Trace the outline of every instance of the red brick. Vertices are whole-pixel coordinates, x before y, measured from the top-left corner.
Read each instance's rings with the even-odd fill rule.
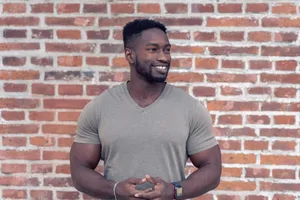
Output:
[[[264,17],[266,18],[262,18],[262,27],[296,27],[294,28],[298,27],[299,29],[300,25],[300,18],[293,18],[283,17],[279,18],[269,17]]]
[[[31,137],[30,140],[30,144],[36,146],[54,146],[55,144],[55,138],[47,137]]]
[[[193,4],[191,5],[192,11],[192,13],[210,13],[214,12],[214,5],[212,4]]]
[[[160,4],[156,3],[146,3],[148,4],[143,3],[139,3],[138,5],[137,3],[137,12],[140,13],[156,14],[161,13],[161,11]]]
[[[32,94],[37,94],[46,95],[53,96],[55,93],[55,86],[53,85],[47,84],[37,83],[33,83],[32,86]]]
[[[54,112],[46,111],[32,111],[30,112],[29,113],[29,119],[35,121],[53,121],[55,116],[55,113]]]
[[[0,108],[24,108],[22,109],[30,108],[37,108],[39,105],[39,100],[35,99],[22,99],[4,98],[0,98]]]
[[[243,41],[244,39],[244,32],[238,31],[238,32],[236,31],[234,32],[221,32],[220,35],[220,39],[226,41]]]
[[[93,17],[45,17],[45,23],[50,26],[85,26],[91,26],[94,24],[95,20],[95,18]]]
[[[223,82],[244,83],[248,82],[251,83],[256,83],[257,79],[257,76],[254,74],[237,74],[219,73],[216,73],[212,74],[206,74],[207,78],[207,82]]]
[[[272,149],[275,150],[291,151],[294,151],[296,147],[296,145],[297,145],[295,141],[274,141],[273,146],[272,144]]]
[[[27,140],[27,138],[25,137],[3,137],[2,140],[3,146],[7,146],[22,147],[26,146]]]
[[[273,199],[271,200],[295,200],[296,197],[291,195],[283,194],[274,194]]]
[[[91,71],[73,71],[69,70],[67,71],[46,71],[44,77],[45,80],[51,80],[76,81],[92,81],[94,77],[95,72]]]
[[[260,73],[261,81],[262,82],[278,82],[282,84],[284,83],[295,84],[299,84],[300,82],[300,74],[272,74],[262,73],[261,75]]]
[[[210,53],[210,55],[244,55],[246,54],[251,55],[257,55],[258,53],[258,47],[253,46],[247,47],[239,47],[225,46],[221,46],[219,47],[208,47],[208,49]]]
[[[193,95],[197,97],[201,96],[202,97],[210,97],[215,96],[215,88],[211,87],[200,86],[196,86],[194,87],[193,88]]]
[[[101,30],[97,31],[91,30],[93,31],[88,31],[86,32],[87,38],[88,39],[97,40],[95,39],[104,40],[108,39],[109,35],[109,30]]]
[[[84,4],[83,11],[85,13],[107,13],[107,4]]]
[[[242,11],[242,4],[233,3],[229,4],[230,3],[226,4],[225,4],[221,3],[223,4],[218,4],[218,12],[221,13],[241,13]]]
[[[61,39],[81,39],[81,34],[80,30],[57,30],[56,33],[58,38]]]
[[[259,106],[258,102],[254,102],[248,101],[250,102],[234,101],[208,101],[207,104],[207,106],[209,110],[226,111],[258,111]]]
[[[261,13],[268,12],[269,8],[269,5],[266,3],[248,3],[246,7],[246,12],[257,13]]]
[[[255,131],[254,129],[250,128],[214,128],[213,131],[216,136],[224,136],[228,137],[233,136],[253,136],[251,137],[256,136]]]
[[[290,70],[295,71],[297,66],[297,61],[293,60],[282,60],[280,61],[276,61],[275,64],[276,70]]]
[[[211,42],[216,40],[216,37],[214,32],[197,32],[199,31],[195,32],[194,31],[193,36],[195,41],[211,41]]]
[[[273,169],[272,172],[274,178],[283,179],[295,179],[296,175],[296,171],[295,170],[283,169]]]
[[[217,195],[217,199],[220,200],[241,200],[241,197],[237,195],[231,195],[219,194],[221,195]]]
[[[85,106],[90,100],[82,99],[44,99],[43,101],[44,108],[55,109],[83,109]]]
[[[243,93],[241,89],[236,87],[224,86],[222,86],[221,89],[221,95],[227,95],[225,96],[230,95],[234,96],[238,95],[241,95]]]
[[[1,124],[0,127],[0,133],[3,134],[19,133],[28,134],[34,133],[38,133],[39,127],[37,124]]]
[[[195,64],[196,68],[207,69],[216,69],[218,67],[218,63],[219,63],[218,59],[212,58],[196,58],[195,60]]]
[[[167,13],[171,13],[173,14],[178,13],[176,14],[183,13],[187,13],[188,9],[188,5],[184,3],[165,3],[165,8]]]
[[[24,50],[24,51],[39,50],[40,48],[40,44],[38,43],[0,43],[0,51],[9,51]]]
[[[45,134],[50,134],[48,133],[57,134],[75,134],[76,130],[76,125],[72,125],[58,124],[43,124],[42,127],[42,132]]]
[[[121,44],[111,44],[105,43],[107,44],[100,44],[100,52],[105,53],[123,53],[124,49],[123,45]]]
[[[61,121],[77,121],[80,114],[80,112],[73,112],[69,111],[71,112],[58,112],[58,120]]]
[[[241,150],[241,143],[240,141],[230,140],[218,140],[219,144],[221,149],[226,150]]]
[[[277,32],[275,33],[274,34],[274,38],[275,42],[293,42],[297,41],[298,35],[298,34],[291,32]]]
[[[272,62],[265,60],[250,60],[249,63],[249,67],[250,69],[259,70],[267,69],[271,70],[272,66]]]
[[[108,86],[102,85],[87,85],[86,88],[86,94],[90,96],[95,96],[99,95],[108,89]]]
[[[59,151],[43,151],[43,155],[42,159],[45,160],[68,160],[69,158],[69,152]]]
[[[246,154],[234,153],[236,154],[223,153],[222,158],[222,162],[228,164],[252,164],[256,163],[256,156],[253,154]]]
[[[26,171],[27,165],[25,164],[19,164],[13,163],[15,164],[9,164],[3,163],[1,168],[1,172],[5,174],[18,173],[25,173]]]
[[[32,4],[31,7],[31,12],[34,13],[52,13],[54,12],[54,8],[53,3],[41,3],[39,4]]]
[[[248,39],[249,41],[258,42],[267,42],[271,41],[272,36],[271,33],[272,32],[260,31],[252,31],[254,32],[249,32],[248,35]]]
[[[26,57],[3,57],[3,58],[2,62],[4,66],[24,66],[26,62]]]
[[[267,150],[268,148],[268,141],[244,141],[244,148],[247,150]]]
[[[31,168],[30,172],[33,173],[43,173],[41,174],[51,173],[53,171],[53,167],[52,164],[31,164]]]
[[[1,117],[5,120],[9,120],[7,121],[14,120],[23,120],[25,119],[25,115],[24,111],[4,111],[4,110],[0,113],[2,113],[2,116]]]
[[[63,3],[59,3],[61,4],[57,4],[56,7],[57,13],[61,14],[62,13],[79,13],[80,11],[80,4],[72,3],[73,4],[69,3],[67,4]]]
[[[172,61],[172,68],[181,68],[190,69],[192,66],[192,58],[173,58]],[[127,60],[126,61],[127,63]]]
[[[81,85],[59,85],[58,88],[58,94],[61,95],[82,95],[83,93],[83,86]]]
[[[58,43],[46,43],[46,51],[49,52],[78,52],[93,53],[95,49],[96,45],[95,44],[87,43],[76,44]]]
[[[131,14],[129,13],[134,13],[134,4],[132,3],[113,3],[115,4],[111,4],[111,13],[114,14],[126,13]]]
[[[53,30],[48,30],[38,29],[34,29],[33,28],[31,37],[37,39],[53,39]]]
[[[72,143],[73,145],[74,138],[58,138],[58,146],[61,147],[71,147]]]
[[[261,155],[261,164],[274,165],[283,165],[281,164],[288,165],[299,165],[300,163],[300,158],[299,156],[283,155]]]
[[[240,60],[222,60],[222,68],[232,68],[243,69],[244,67],[244,62]]]
[[[108,66],[109,64],[109,58],[107,57],[100,56],[102,57],[87,57],[86,59],[86,63],[87,65],[100,66]]]
[[[79,192],[75,191],[59,191],[55,192],[57,193],[56,195],[58,199],[78,199],[79,197]]]
[[[6,3],[1,6],[3,6],[2,10],[3,8],[3,13],[25,13],[26,11],[26,4],[22,3]]]
[[[40,150],[24,150],[20,151],[16,150],[0,150],[0,160],[40,160]]]
[[[3,31],[3,37],[6,38],[26,38],[27,36],[27,30],[18,30],[10,29],[6,29],[4,30]]]
[[[127,72],[114,72],[116,73],[110,72],[100,72],[99,75],[99,79],[100,83],[102,81],[109,81],[122,82],[129,80],[129,73]]]
[[[233,124],[237,125],[238,124],[242,124],[242,116],[240,115],[223,115],[219,116],[218,120],[218,124]]]
[[[7,92],[26,92],[27,90],[27,85],[25,84],[21,84],[9,83],[5,83],[3,87],[4,91]]]
[[[300,185],[297,183],[280,183],[264,182],[260,182],[260,185],[261,191],[279,191],[283,192],[288,191],[292,191],[296,192],[300,191]]]
[[[82,56],[58,56],[58,65],[64,67],[82,67]]]
[[[4,198],[13,199],[26,199],[27,195],[27,191],[25,190],[17,189],[19,190],[15,189],[3,189],[2,193],[2,197]]]
[[[292,98],[296,97],[297,91],[297,89],[293,88],[275,88],[274,93],[275,96],[281,98]]]
[[[216,18],[208,17],[207,20],[207,27],[254,27],[259,25],[259,23],[257,19],[249,18],[228,18],[230,17]]]
[[[221,181],[219,185],[216,189],[219,190],[239,191],[254,191],[256,188],[256,183],[251,181]]]
[[[268,200],[268,197],[267,196],[255,195],[249,195],[247,196],[246,196],[245,200]]]
[[[201,46],[185,46],[173,45],[172,48],[171,52],[172,51],[174,53],[195,53],[200,54],[204,53],[205,49]]]
[[[65,164],[63,165],[57,165],[56,167],[56,171],[55,172],[59,174],[70,174],[70,165],[69,164]]]
[[[169,31],[168,33],[168,37],[171,39],[176,39],[185,40],[189,40],[190,38],[190,32],[186,31],[177,31],[173,30],[175,31]]]
[[[39,25],[40,21],[41,20],[37,17],[28,17],[22,16],[24,17],[4,17],[0,18],[0,25],[3,26],[23,26],[21,27],[30,26],[35,26]]]
[[[246,122],[249,124],[270,124],[270,118],[268,116],[264,115],[248,115],[246,119]]]
[[[251,94],[258,94],[256,95],[263,94],[271,94],[271,88],[267,87],[252,87],[248,89],[248,93]]]
[[[227,167],[223,167],[222,170],[222,175],[220,176],[225,177],[241,177],[242,175],[243,168],[242,170],[242,168],[238,168],[232,167],[233,168]]]
[[[31,64],[35,65],[44,66],[53,66],[53,58],[51,57],[32,57],[31,60]]]
[[[190,73],[186,72],[183,72],[179,73],[169,73],[167,80],[169,82],[203,82],[204,78],[202,74],[198,73]]]
[[[69,186],[73,187],[73,182],[71,177],[65,178],[56,177],[52,178],[44,178],[44,186],[57,187],[61,188],[62,187],[71,187]]]
[[[3,176],[5,177],[0,177],[0,185],[4,185],[17,186],[39,186],[39,180],[36,178],[31,178],[19,177],[7,176]]]
[[[272,9],[272,13],[275,14],[296,14],[297,12],[297,8],[295,4],[289,3],[280,3],[282,4],[276,3],[277,4],[273,5]]]
[[[270,129],[264,128],[266,129],[261,129],[260,132],[260,136],[275,137],[284,137],[288,138],[290,137],[294,138],[298,138],[300,137],[300,133],[299,130],[295,129],[286,129],[274,128]]]
[[[30,190],[30,199],[33,200],[48,199],[53,199],[53,192],[49,190]]]

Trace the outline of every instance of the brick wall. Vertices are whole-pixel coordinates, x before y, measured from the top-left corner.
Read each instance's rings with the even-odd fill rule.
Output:
[[[168,81],[183,88],[196,98],[204,102],[210,111],[215,127],[215,133],[221,145],[223,157],[223,170],[222,181],[218,189],[198,199],[208,200],[300,200],[300,100],[300,49],[299,45],[300,5],[297,1],[203,1],[199,4],[194,1],[167,1],[148,4],[143,1],[68,1],[30,1],[4,1],[0,6],[0,73],[1,85],[0,110],[1,114],[0,135],[0,158],[1,162],[0,183],[0,199],[88,199],[88,197],[76,191],[72,186],[68,161],[68,153],[75,131],[77,117],[86,103],[106,89],[128,79],[128,67],[123,55],[121,30],[124,23],[136,17],[151,16],[166,24],[169,30],[170,41],[173,45],[173,66]],[[188,175],[193,169],[190,165],[186,171]],[[104,169],[99,167],[100,172]]]

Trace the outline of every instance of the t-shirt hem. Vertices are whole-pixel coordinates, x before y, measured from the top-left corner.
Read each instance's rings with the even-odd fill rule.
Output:
[[[213,147],[217,145],[218,145],[218,141],[214,138],[206,145],[205,146],[201,145],[198,145],[202,147],[200,148],[198,148],[194,150],[189,151],[188,154],[189,156],[200,152],[204,151]]]

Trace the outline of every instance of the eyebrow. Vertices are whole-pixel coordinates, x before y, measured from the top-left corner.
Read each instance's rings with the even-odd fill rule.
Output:
[[[159,44],[155,43],[147,43],[146,46],[161,46]],[[165,47],[168,46],[166,47],[171,47],[171,44],[166,44]]]

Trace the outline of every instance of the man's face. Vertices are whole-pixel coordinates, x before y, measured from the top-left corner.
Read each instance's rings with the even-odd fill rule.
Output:
[[[170,68],[171,59],[170,50],[171,46],[167,36],[162,30],[154,28],[155,29],[150,29],[142,32],[142,33],[136,44],[136,51],[135,68],[138,74],[144,78],[149,82],[165,82]]]

